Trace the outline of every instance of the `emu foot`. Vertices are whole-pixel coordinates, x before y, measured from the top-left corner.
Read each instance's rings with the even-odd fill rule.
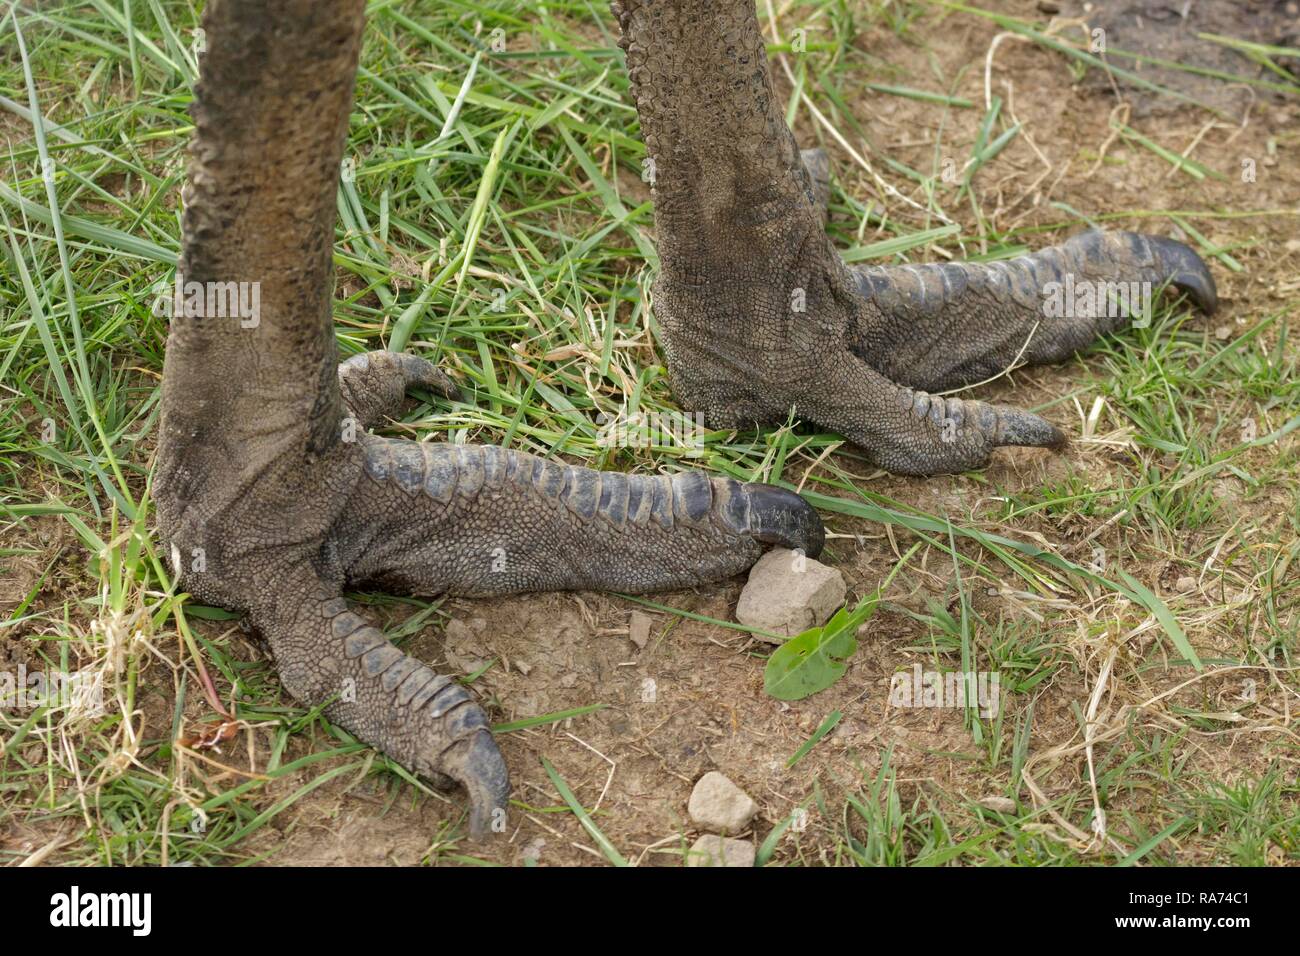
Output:
[[[655,299],[675,390],[685,406],[701,410],[716,428],[780,424],[793,407],[800,418],[838,432],[862,448],[878,466],[899,474],[924,475],[980,468],[1000,446],[1062,447],[1064,433],[1038,415],[1017,408],[929,393],[973,385],[1017,365],[1060,361],[1103,334],[1150,313],[1151,299],[1165,287],[1184,293],[1208,313],[1217,305],[1214,281],[1200,256],[1183,244],[1163,237],[1089,231],[1058,246],[1005,262],[847,268],[829,246],[811,205],[809,217],[784,234],[781,248],[758,248],[753,265],[741,259],[719,262],[704,275],[685,275],[667,266],[661,273]]]
[[[544,590],[587,589],[641,592],[695,586],[746,570],[768,543],[819,555],[824,537],[819,517],[799,496],[778,487],[686,472],[669,477],[599,472],[493,446],[462,446],[391,439],[366,434],[358,441],[364,469],[329,540],[348,582],[381,584],[414,593],[482,596]],[[438,380],[442,373],[418,356],[371,353],[368,365],[372,388],[367,395],[386,395],[391,400],[353,413],[372,421],[394,412],[406,386]],[[354,375],[359,357],[340,366],[341,381]]]
[[[371,583],[406,592],[476,596],[559,589],[596,589],[638,592],[700,585],[742,572],[772,543],[818,555],[825,535],[817,513],[797,495],[777,487],[685,472],[668,477],[602,473],[491,446],[460,446],[389,439],[360,432],[321,453],[279,448],[241,464],[204,445],[183,444],[196,427],[176,412],[164,427],[167,450],[157,479],[160,525],[181,564],[184,587],[199,600],[247,612],[254,626],[266,636],[283,685],[299,702],[325,706],[325,715],[393,759],[441,784],[459,783],[470,796],[470,830],[476,837],[503,829],[509,777],[483,711],[465,688],[403,653],[341,599],[345,586]],[[372,352],[338,366],[339,392],[348,399],[332,411],[345,434],[357,422],[376,423],[395,412],[408,386],[425,386],[449,395],[455,387],[435,366],[416,356]],[[238,480],[222,475],[219,488],[239,488],[239,495],[218,494],[203,484],[229,464],[238,467]]]
[[[361,433],[352,447],[360,466],[342,509],[319,550],[322,559],[313,571],[295,570],[276,580],[274,605],[253,607],[254,624],[268,635],[283,684],[299,701],[327,704],[325,715],[399,762],[438,781],[460,783],[470,796],[472,834],[501,830],[509,788],[507,768],[493,740],[486,715],[463,687],[398,650],[339,598],[341,585],[375,584],[407,593],[481,596],[543,590],[593,589],[637,592],[696,586],[748,569],[769,543],[819,555],[825,534],[816,512],[796,495],[782,488],[684,472],[670,477],[602,473],[492,446],[459,446],[389,439]],[[450,396],[456,388],[434,365],[413,355],[376,352],[349,359],[339,367],[340,390],[352,419],[372,425],[395,413],[408,386],[423,385]]]
[[[638,591],[703,584],[746,569],[769,541],[816,554],[821,548],[822,525],[808,504],[783,489],[692,474],[646,477],[599,473],[496,448],[393,441],[365,433],[396,410],[408,388],[421,387],[454,398],[455,384],[434,366],[416,356],[374,352],[338,363],[332,311],[332,254],[337,191],[364,19],[364,0],[210,0],[203,13],[208,37],[192,108],[195,124],[178,271],[191,281],[224,288],[248,281],[260,289],[258,323],[244,327],[226,315],[174,314],[168,336],[155,490],[158,524],[184,588],[199,600],[243,613],[266,636],[285,689],[387,755],[440,783],[459,782],[470,794],[470,830],[477,835],[504,829],[509,779],[484,713],[467,689],[396,649],[340,597],[348,584],[383,582],[419,592],[482,595],[542,589],[597,588]]]
[[[721,428],[782,423],[793,408],[802,419],[843,434],[888,471],[920,475],[980,468],[999,445],[1061,446],[1065,436],[1046,420],[1023,410],[928,394],[979,382],[1021,362],[1056,362],[1145,310],[1164,285],[1185,293],[1207,311],[1215,307],[1214,281],[1196,252],[1173,240],[1129,233],[1087,232],[1053,248],[1005,262],[848,268],[823,231],[827,173],[824,153],[799,150],[766,67],[765,44],[752,3],[735,0],[620,0],[615,5],[643,139],[655,163],[654,198],[660,271],[653,299],[673,383],[681,402]]]

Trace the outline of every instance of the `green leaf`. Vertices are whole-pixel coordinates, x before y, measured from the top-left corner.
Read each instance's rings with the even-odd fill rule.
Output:
[[[596,825],[587,811],[579,802],[563,778],[543,755],[540,759],[544,769],[559,793],[577,817],[579,821],[613,865],[620,867],[629,866],[628,862]]]
[[[762,867],[766,865],[774,854],[778,843],[786,831],[792,826],[800,812],[806,812],[806,805],[808,801],[804,803],[781,822],[775,826],[760,846],[756,854],[755,867]]]
[[[786,769],[792,768],[819,742],[832,730],[837,726],[843,716],[841,711],[835,710],[828,716],[810,738],[801,745],[795,753],[787,760]]]
[[[882,592],[878,589],[864,599],[851,611],[846,607],[840,609],[824,626],[812,628],[793,638],[774,652],[765,668],[764,687],[769,695],[780,700],[801,700],[825,689],[843,676],[847,668],[844,662],[856,652],[856,630],[873,614]]]
[[[1178,622],[1163,601],[1130,574],[1122,569],[1118,569],[1118,573],[1130,590],[1141,599],[1141,603],[1151,611],[1170,637],[1177,648],[1198,672],[1203,670],[1203,665]]]

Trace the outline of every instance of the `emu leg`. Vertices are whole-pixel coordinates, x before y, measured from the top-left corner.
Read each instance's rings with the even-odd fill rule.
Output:
[[[635,479],[552,465],[494,448],[455,448],[376,439],[356,427],[380,423],[413,384],[453,396],[451,380],[418,356],[369,353],[339,365],[332,318],[332,252],[337,189],[363,24],[363,0],[210,0],[203,17],[208,39],[192,110],[195,121],[179,269],[187,283],[246,283],[260,305],[255,316],[174,313],[167,346],[155,491],[160,531],[175,556],[184,589],[203,601],[242,612],[267,636],[283,686],[368,743],[435,781],[457,780],[469,793],[471,831],[480,835],[499,820],[509,793],[508,774],[483,712],[465,689],[394,648],[340,598],[346,581],[383,578],[410,588],[480,594],[551,587],[612,586],[640,589],[708,581],[747,568],[767,541],[819,549],[822,528],[811,508],[790,492],[688,475],[667,479]],[[504,549],[504,574],[494,564],[494,549]]]
[[[970,400],[933,397],[923,390],[973,384],[1019,359],[1041,363],[1062,359],[1127,318],[1100,306],[1051,315],[1054,283],[1166,283],[1189,294],[1206,311],[1215,307],[1214,281],[1196,253],[1179,242],[1154,236],[1090,233],[1011,263],[847,268],[823,231],[824,200],[816,163],[798,149],[773,89],[753,0],[622,0],[614,3],[643,137],[657,172],[653,186],[660,267],[653,299],[678,400],[721,428],[781,423],[793,409],[807,421],[841,433],[887,470],[920,475],[982,467],[996,447],[1007,445],[1060,447],[1066,438],[1054,425],[1027,411]]]

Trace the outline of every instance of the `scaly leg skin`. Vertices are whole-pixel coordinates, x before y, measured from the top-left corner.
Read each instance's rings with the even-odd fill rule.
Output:
[[[337,188],[363,25],[364,0],[209,0],[203,15],[208,38],[192,109],[195,123],[178,269],[189,283],[256,283],[260,291],[258,316],[196,316],[178,309],[170,326],[164,372],[158,459],[154,485],[159,527],[184,588],[199,600],[245,613],[268,640],[284,689],[391,757],[440,783],[458,781],[469,792],[471,833],[501,830],[509,788],[507,771],[483,712],[464,688],[399,651],[340,597],[347,583],[381,580],[426,593],[495,594],[542,588],[605,587],[640,590],[701,584],[744,570],[769,542],[818,553],[823,534],[819,518],[801,498],[781,489],[686,474],[663,479],[601,474],[494,448],[420,444],[374,437],[363,431],[391,415],[412,385],[454,398],[457,389],[447,376],[417,356],[373,352],[338,363],[332,316],[332,257]]]
[[[363,435],[360,440],[365,471],[327,544],[351,585],[379,585],[401,592],[482,597],[545,590],[589,589],[638,593],[692,587],[740,573],[755,561],[766,543],[819,555],[825,538],[819,517],[799,496],[779,487],[685,472],[669,477],[599,472],[493,446],[456,446]],[[379,389],[391,402],[370,408],[379,417],[396,414],[402,385],[426,381],[437,369],[417,356],[369,352],[372,371],[383,361],[390,381]]]
[[[669,477],[600,472],[493,446],[462,446],[367,437],[363,442],[366,475],[332,539],[349,582],[416,594],[479,597],[537,591],[585,589],[637,593],[694,587],[748,570],[767,543],[819,556],[824,533],[815,512],[794,493],[775,486],[683,472]]]
[[[813,203],[823,219],[827,216],[830,196],[831,171],[829,155],[821,148],[801,149],[801,162],[807,172],[813,188]]]
[[[1208,312],[1217,305],[1213,278],[1196,252],[1172,239],[1128,233],[1084,232],[1063,244],[1006,262],[847,268],[823,231],[827,175],[823,155],[798,149],[773,89],[753,0],[625,0],[613,3],[647,152],[656,162],[654,193],[659,270],[653,299],[678,400],[720,428],[782,423],[793,407],[801,418],[839,432],[864,449],[879,466],[898,473],[922,475],[979,468],[1003,445],[1061,447],[1066,436],[1040,417],[1019,409],[927,394],[980,382],[1019,362],[1056,362],[1127,322],[1127,311],[1111,306],[1108,294],[1117,282],[1140,294],[1168,284]],[[1092,298],[1067,296],[1066,285],[1091,292]],[[1054,299],[1063,301],[1062,315],[1053,313]]]
[[[850,333],[850,349],[900,385],[937,391],[963,387],[992,377],[1018,361],[1033,365],[1060,361],[1086,347],[1100,335],[1120,329],[1129,323],[1131,309],[1113,307],[1104,293],[1079,302],[1068,290],[1103,290],[1133,283],[1153,296],[1165,283],[1187,296],[1207,314],[1218,305],[1215,284],[1203,261],[1188,246],[1171,239],[1125,232],[1090,230],[1056,246],[1008,260],[989,263],[945,263],[887,267],[859,266],[853,270],[864,304]],[[1070,314],[1051,314],[1051,295],[1056,293]]]

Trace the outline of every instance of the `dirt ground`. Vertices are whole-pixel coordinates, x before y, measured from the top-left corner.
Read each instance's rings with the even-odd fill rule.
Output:
[[[541,761],[548,759],[616,847],[640,864],[680,865],[682,850],[698,836],[685,814],[693,782],[717,769],[745,789],[761,807],[749,834],[759,843],[801,804],[809,807],[808,829],[783,836],[772,859],[779,863],[835,863],[845,797],[875,777],[887,752],[904,801],[931,800],[952,823],[1007,786],[1006,768],[991,773],[959,711],[890,707],[890,675],[933,662],[930,627],[907,614],[953,600],[953,567],[936,551],[892,583],[842,681],[808,700],[782,704],[763,693],[763,658],[771,649],[739,632],[676,617],[607,594],[550,594],[491,601],[448,600],[440,610],[465,626],[448,630],[436,615],[403,645],[421,659],[451,672],[472,673],[494,660],[474,685],[497,723],[597,704],[605,708],[541,728],[500,735],[516,800],[505,836],[481,845],[447,837],[445,825],[462,819],[463,799],[419,792],[392,775],[341,774],[300,797],[239,846],[239,855],[273,865],[454,863],[465,857],[512,865],[602,863],[592,839],[561,803]],[[1240,112],[1218,117],[1190,105],[1154,112],[1142,119],[1142,133],[1175,151],[1194,143],[1193,157],[1225,178],[1192,179],[1152,152],[1113,135],[1112,119],[1130,115],[1113,92],[1079,80],[1061,55],[1015,38],[998,41],[988,68],[991,88],[1023,131],[979,176],[982,210],[999,227],[1054,224],[1066,217],[1054,202],[1096,217],[1114,210],[1295,210],[1300,202],[1300,104],[1259,94]],[[1180,559],[1241,522],[1255,527],[1296,506],[1294,488],[1259,494],[1231,475],[1215,486],[1221,512],[1210,527],[1167,541],[1086,514],[1039,511],[1004,521],[1004,498],[1069,479],[1109,488],[1118,462],[1129,459],[1122,432],[1103,419],[1099,440],[1078,440],[1062,452],[1003,450],[984,474],[916,480],[873,474],[859,460],[841,457],[838,464],[879,494],[983,530],[1048,542],[1078,560],[1093,546],[1145,555],[1141,580],[1176,608],[1202,658],[1241,658],[1243,642],[1257,640],[1248,606],[1262,597],[1257,585],[1178,594],[1174,581],[1188,573]],[[855,73],[863,93],[850,105],[871,143],[851,142],[880,171],[884,155],[926,171],[934,161],[936,135],[963,162],[984,112],[986,61],[999,28],[985,19],[955,14],[931,29],[912,29],[902,36],[877,24],[853,40],[897,75]],[[1086,793],[1084,755],[1078,748],[1048,760],[1051,749],[1076,745],[1109,637],[1142,624],[1140,609],[1099,594],[1065,593],[1053,604],[1029,599],[1011,575],[974,582],[979,614],[1041,632],[1060,663],[1050,678],[1015,699],[1006,733],[1033,702],[1028,748],[1037,785],[1049,801],[1066,792]],[[1212,219],[1206,238],[1246,266],[1238,273],[1213,265],[1221,306],[1215,317],[1193,316],[1188,327],[1239,334],[1263,315],[1292,308],[1300,295],[1300,220],[1282,215]],[[1278,685],[1260,691],[1263,706],[1279,717],[1274,732],[1194,734],[1174,748],[1185,772],[1233,778],[1259,773],[1280,755],[1295,777],[1294,691]],[[907,535],[829,513],[826,562],[845,573],[850,603],[875,588],[911,543]],[[1126,644],[1101,699],[1102,720],[1193,678],[1189,667],[1154,667],[1156,630],[1149,628]],[[1028,407],[1045,405],[1098,374],[1096,358],[1025,371],[979,390],[980,398]],[[882,195],[872,177],[802,109],[795,128],[803,144],[826,143],[840,188],[866,203]],[[652,596],[655,602],[704,616],[732,621],[743,578],[713,588]],[[951,92],[979,105],[965,111],[866,90],[868,81],[936,87],[935,76],[961,80]],[[1225,711],[1240,690],[1239,675],[1228,674],[1178,690],[1169,702]],[[157,666],[139,701],[157,733],[167,725],[174,702],[172,684]],[[266,759],[274,731],[252,729],[215,759],[242,769]],[[228,622],[198,622],[199,632],[244,660],[261,656],[260,644]],[[1108,794],[1109,815],[1139,814],[1167,797],[1157,785]],[[284,777],[260,791],[257,805],[271,807],[332,766],[328,760]],[[1050,408],[1049,417],[1078,436],[1092,393]],[[1167,709],[1129,715],[1134,735],[1177,731]],[[845,717],[793,770],[786,762],[835,709]],[[626,636],[634,609],[650,612],[655,624],[644,650]],[[1109,227],[1169,232],[1168,219],[1136,217],[1106,222]],[[1046,810],[1034,825],[1067,844],[1080,841]],[[284,762],[320,744],[311,733],[292,737]],[[25,573],[6,583],[1,611],[22,599]],[[1006,2],[986,6],[1032,18],[1035,2]],[[1192,842],[1176,858],[1184,864],[1204,859],[1207,849]],[[240,779],[205,766],[195,771],[226,787]],[[40,846],[41,834],[14,831],[11,846]],[[949,209],[973,233],[969,202]],[[850,236],[858,224],[840,215],[831,228]],[[1243,159],[1256,163],[1255,181],[1241,181]],[[773,71],[782,97],[791,89],[779,65]],[[194,693],[185,708],[196,717],[206,708]],[[891,212],[908,218],[914,211],[890,199]],[[1046,230],[1041,245],[1064,238]]]

